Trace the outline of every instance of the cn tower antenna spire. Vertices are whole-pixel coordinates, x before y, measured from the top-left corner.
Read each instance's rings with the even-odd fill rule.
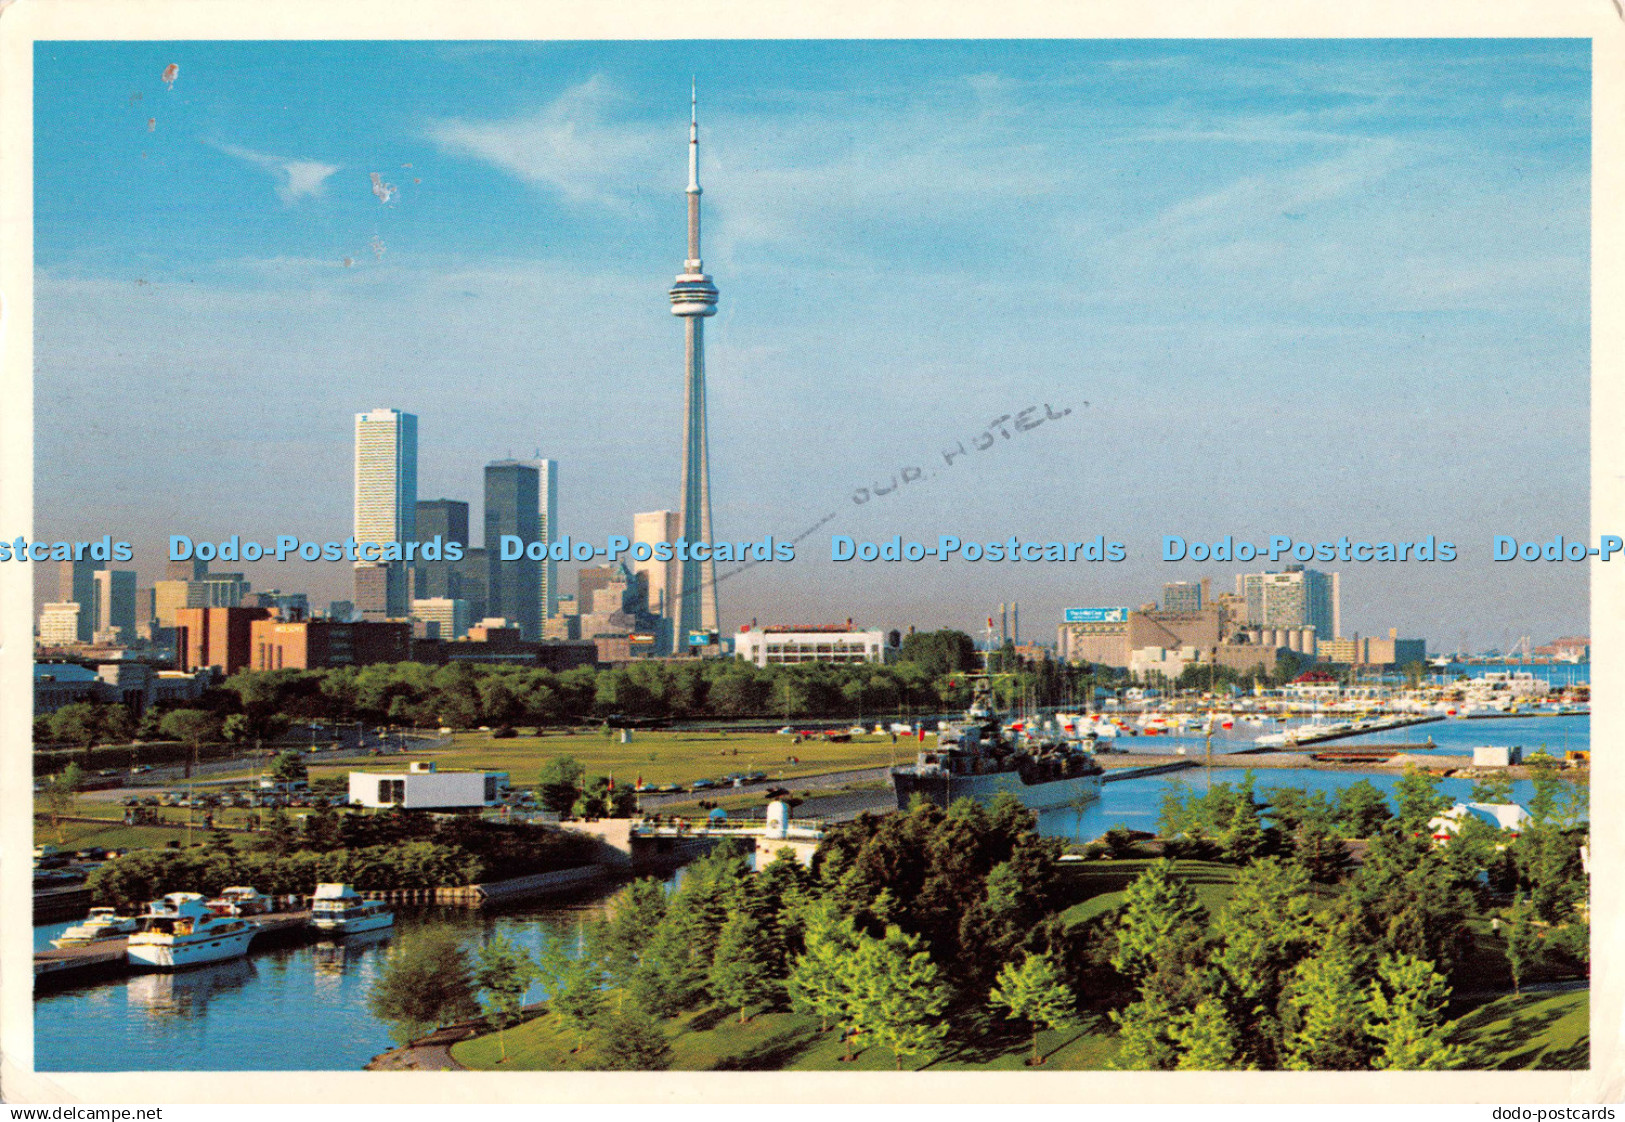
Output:
[[[682,539],[689,543],[709,543],[712,537],[704,349],[704,319],[715,314],[719,290],[704,272],[700,246],[700,189],[698,173],[697,82],[691,81],[691,111],[687,197],[687,259],[669,291],[672,314],[681,318],[685,326],[685,412],[683,472],[680,522]],[[718,631],[714,562],[708,557],[702,561],[691,550],[683,561],[674,639],[680,653],[699,653],[699,645],[709,646]]]

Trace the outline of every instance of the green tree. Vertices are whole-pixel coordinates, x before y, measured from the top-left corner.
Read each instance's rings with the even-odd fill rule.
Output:
[[[1165,859],[1152,862],[1125,892],[1125,904],[1116,933],[1116,946],[1110,960],[1114,968],[1135,981],[1142,981],[1158,971],[1171,968],[1187,968],[1202,960],[1207,917],[1189,884],[1174,876],[1174,863]]]
[[[621,1009],[600,1020],[594,1032],[601,1064],[605,1070],[641,1071],[663,1070],[670,1066],[671,1052],[670,1041],[660,1020],[636,1002],[623,1001]]]
[[[576,1035],[574,1053],[584,1048],[605,1006],[604,972],[591,958],[570,956],[561,944],[554,942],[544,953],[541,969],[546,978],[549,991],[549,1007],[565,1028]]]
[[[450,929],[428,928],[396,938],[386,966],[368,995],[368,1007],[375,1016],[391,1025],[391,1035],[403,1044],[440,1025],[464,1020],[478,1015],[467,954]]]
[[[1533,789],[1527,809],[1537,825],[1548,823],[1559,817],[1569,803],[1567,785],[1562,774],[1562,764],[1542,748],[1524,760]]]
[[[202,745],[215,739],[219,735],[220,721],[214,714],[201,709],[177,709],[165,714],[160,724],[164,736],[180,741],[186,746],[188,753],[185,764],[185,777],[190,778],[198,760],[199,751]]]
[[[1310,882],[1306,871],[1300,866],[1265,858],[1245,868],[1236,879],[1234,892],[1218,923],[1221,946],[1213,961],[1224,974],[1229,992],[1236,996],[1235,1009],[1246,1039],[1249,1053],[1264,1068],[1277,1068],[1281,1029],[1277,1013],[1281,991],[1293,966],[1304,958],[1315,936]]]
[[[803,953],[794,960],[787,982],[787,987],[793,1007],[821,1018],[820,1032],[828,1030],[831,1020],[844,1024],[849,1020],[854,1000],[854,976],[852,970],[859,937],[850,918],[840,914],[826,901],[820,901],[808,910],[805,921]]]
[[[1511,776],[1503,771],[1497,771],[1475,778],[1471,792],[1471,800],[1478,803],[1495,804],[1503,804],[1511,802],[1513,789]]]
[[[722,926],[707,983],[712,993],[719,1001],[738,1007],[740,1023],[746,1023],[748,1006],[769,1001],[782,990],[773,970],[772,956],[762,925],[747,912],[737,911]]]
[[[279,806],[272,810],[265,829],[258,842],[257,848],[283,858],[299,848],[299,836],[288,816]]]
[[[1433,964],[1407,955],[1389,955],[1379,962],[1376,979],[1369,988],[1368,1000],[1371,1013],[1370,1032],[1379,1047],[1372,1067],[1383,1070],[1446,1070],[1459,1066],[1464,1057],[1460,1047],[1450,1042],[1455,1023],[1442,1020],[1451,989],[1443,976],[1434,971]]]
[[[653,878],[643,878],[632,883],[615,898],[609,917],[591,927],[589,938],[592,956],[617,985],[629,984],[667,909],[667,895],[663,885]]]
[[[69,763],[66,767],[44,783],[42,795],[49,814],[52,828],[56,833],[58,844],[63,844],[65,835],[60,820],[72,814],[77,794],[84,782],[84,772],[77,763]]]
[[[1378,788],[1367,780],[1362,779],[1341,789],[1338,793],[1335,806],[1335,823],[1346,837],[1363,839],[1373,836],[1380,826],[1391,818],[1392,814],[1386,799]]]
[[[1032,1055],[1029,1066],[1038,1066],[1044,1062],[1037,1042],[1042,1027],[1059,1028],[1072,1018],[1074,999],[1053,959],[1047,954],[1028,953],[1021,964],[1005,963],[989,996],[992,1003],[1007,1010],[1007,1018],[1027,1021],[1031,1028]]]
[[[276,755],[272,760],[270,766],[271,778],[280,783],[299,783],[308,781],[308,767],[305,759],[299,752],[285,751]]]
[[[1398,809],[1396,817],[1402,829],[1412,833],[1425,833],[1431,820],[1451,805],[1451,799],[1440,791],[1441,779],[1437,776],[1408,765],[1394,789],[1395,803]]]
[[[564,756],[550,759],[542,769],[537,789],[537,798],[543,809],[559,815],[569,814],[575,806],[585,772],[585,767],[572,757]]]
[[[1172,1029],[1172,1038],[1178,1050],[1178,1058],[1175,1067],[1180,1070],[1214,1071],[1234,1069],[1243,1066],[1240,1056],[1240,1033],[1230,1017],[1223,1002],[1216,998],[1207,998],[1197,1004],[1194,1010]]]
[[[1294,1070],[1359,1070],[1368,1066],[1369,1052],[1366,1030],[1369,1013],[1367,994],[1360,987],[1353,959],[1340,944],[1334,946],[1329,940],[1326,949],[1296,965],[1286,992],[1286,1016],[1292,1027],[1283,1041],[1283,1067]]]
[[[1175,1037],[1181,1026],[1182,1017],[1167,998],[1154,990],[1120,1010],[1112,1010],[1109,1015],[1118,1030],[1118,1052],[1112,1062],[1113,1067],[1122,1070],[1170,1070],[1177,1066],[1180,1046]]]
[[[1540,951],[1539,934],[1533,923],[1534,908],[1526,896],[1516,902],[1510,912],[1509,919],[1501,926],[1515,994],[1521,993],[1521,983],[1529,968],[1539,961]]]
[[[893,1052],[897,1070],[901,1070],[904,1055],[934,1052],[946,1035],[947,1026],[940,1017],[948,1002],[948,993],[919,936],[909,935],[893,924],[882,939],[861,937],[855,967],[856,980],[855,1021],[860,1031],[868,1032]]]
[[[505,1029],[515,1018],[522,1007],[525,994],[540,975],[537,965],[528,952],[503,935],[495,935],[488,940],[476,956],[471,976],[473,986],[488,1014],[496,1022],[499,1038],[500,1062],[506,1062]]]

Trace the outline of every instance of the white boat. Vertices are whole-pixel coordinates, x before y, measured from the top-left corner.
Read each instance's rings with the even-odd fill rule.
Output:
[[[140,920],[140,930],[128,937],[126,955],[131,965],[168,970],[236,958],[244,955],[257,928],[241,918],[220,915],[211,910],[200,893],[169,893],[160,901],[153,901]]]
[[[346,935],[386,928],[393,925],[394,916],[388,905],[379,901],[367,901],[346,884],[323,883],[318,885],[312,904],[311,926],[325,934]]]
[[[267,914],[273,910],[273,903],[270,897],[251,887],[243,886],[232,886],[222,890],[219,896],[207,901],[209,907],[223,915],[240,916]]]
[[[96,907],[91,909],[87,918],[77,925],[70,927],[57,938],[50,941],[58,949],[82,946],[94,942],[124,937],[138,930],[140,924],[135,917],[120,917],[113,907]]]

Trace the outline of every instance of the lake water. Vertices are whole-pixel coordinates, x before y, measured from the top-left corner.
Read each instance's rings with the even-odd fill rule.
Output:
[[[499,932],[536,952],[553,940],[579,941],[585,922],[603,914],[614,888],[601,892],[498,913],[442,909],[398,910],[395,933],[374,933],[342,941],[256,951],[244,960],[170,974],[146,974],[42,996],[35,1001],[35,1067],[42,1071],[214,1070],[355,1070],[392,1045],[387,1026],[367,1012],[367,992],[383,970],[393,936],[428,926],[446,926],[473,943]],[[1049,836],[1086,841],[1117,825],[1154,832],[1163,795],[1172,788],[1199,790],[1210,783],[1241,781],[1245,774],[1244,757],[1238,767],[1188,771],[1104,784],[1101,798],[1081,808],[1045,812],[1040,829]],[[1539,744],[1530,737],[1568,734],[1574,747],[1589,745],[1589,720],[1581,717],[1438,723],[1411,730],[1442,743],[1460,729],[1461,744]],[[1261,796],[1271,787],[1293,787],[1330,793],[1363,778],[1390,795],[1399,776],[1365,772],[1259,769],[1253,773]],[[35,928],[35,948],[42,951],[69,923]],[[1462,801],[1470,795],[1470,780],[1446,779],[1443,793]],[[1166,752],[1181,739],[1156,737],[1143,742],[1148,749]],[[1524,780],[1514,785],[1514,798],[1527,802],[1531,785]],[[1244,736],[1223,741],[1232,750],[1249,738]],[[1202,741],[1184,738],[1194,753]],[[528,999],[539,1000],[545,995],[535,988]],[[1398,734],[1378,734],[1393,743]]]

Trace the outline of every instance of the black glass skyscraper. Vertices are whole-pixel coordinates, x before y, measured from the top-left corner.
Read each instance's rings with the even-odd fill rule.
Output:
[[[501,560],[501,538],[506,535],[516,537],[526,544],[540,540],[539,495],[539,471],[533,465],[510,460],[490,463],[485,470],[485,521],[484,538],[488,567],[486,614],[505,618],[519,626],[522,639],[540,639],[540,582],[542,561],[522,557],[507,561]]]

